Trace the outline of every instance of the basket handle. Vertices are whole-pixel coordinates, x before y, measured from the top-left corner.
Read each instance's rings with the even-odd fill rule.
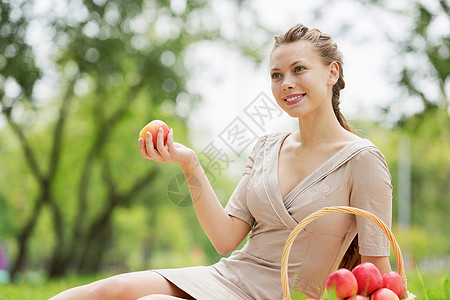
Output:
[[[284,299],[291,300],[288,276],[288,260],[291,248],[297,235],[311,222],[322,216],[334,213],[348,213],[361,216],[371,220],[377,224],[385,233],[390,241],[394,251],[399,272],[406,285],[406,275],[405,273],[403,259],[400,248],[392,232],[383,221],[373,214],[364,210],[347,206],[334,206],[332,207],[325,207],[311,214],[303,219],[291,232],[286,241],[282,255],[281,264],[281,277]]]

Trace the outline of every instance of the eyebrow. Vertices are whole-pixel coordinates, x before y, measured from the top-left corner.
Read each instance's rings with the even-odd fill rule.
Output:
[[[292,63],[291,63],[289,67],[292,67],[297,64],[305,64],[305,61],[301,60],[298,60],[296,61]],[[278,70],[280,69],[278,68],[272,68],[271,71]]]

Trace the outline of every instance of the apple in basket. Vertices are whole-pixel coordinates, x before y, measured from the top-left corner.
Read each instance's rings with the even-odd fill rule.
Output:
[[[365,296],[369,296],[376,290],[383,287],[383,278],[381,273],[377,267],[373,264],[369,262],[365,262],[356,266],[352,271],[352,272],[356,279],[358,283],[358,289],[357,294]]]
[[[402,299],[405,294],[406,290],[405,286],[403,282],[403,279],[398,273],[394,272],[388,272],[383,274],[382,279],[383,277],[383,287],[391,290],[396,293],[399,298]]]
[[[399,300],[399,298],[396,293],[386,288],[381,288],[377,290],[370,296],[370,300]]]
[[[159,120],[153,120],[145,126],[142,129],[139,134],[139,138],[143,138],[145,142],[146,139],[146,135],[148,131],[152,134],[154,148],[157,149],[157,135],[160,127],[161,128],[163,129],[163,141],[165,146],[167,142],[167,137],[169,133],[170,129],[169,128],[163,121]]]
[[[344,268],[340,268],[329,276],[326,282],[326,287],[327,291],[335,290],[336,296],[340,299],[344,299],[348,297],[354,296],[357,292],[358,288],[358,284],[356,279],[352,272]]]
[[[345,299],[348,300],[369,300],[369,298],[361,295],[357,295],[353,296],[349,298]]]

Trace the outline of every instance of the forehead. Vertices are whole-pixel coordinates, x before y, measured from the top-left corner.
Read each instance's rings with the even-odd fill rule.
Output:
[[[270,68],[281,68],[289,66],[296,61],[300,61],[310,63],[314,63],[321,62],[319,57],[316,51],[311,43],[306,41],[297,41],[289,43],[283,44],[279,46],[273,50],[270,56]]]

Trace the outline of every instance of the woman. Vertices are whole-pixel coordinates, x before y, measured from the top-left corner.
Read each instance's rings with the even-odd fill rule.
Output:
[[[221,255],[233,251],[251,231],[245,247],[211,266],[206,266],[138,272],[118,275],[58,294],[54,299],[160,299],[282,299],[280,274],[281,254],[287,237],[296,224],[311,213],[325,206],[350,205],[370,211],[390,226],[392,193],[391,179],[384,157],[371,142],[356,136],[339,110],[339,94],[344,87],[342,55],[330,36],[298,24],[281,36],[275,37],[275,44],[270,56],[270,73],[274,98],[282,109],[292,117],[298,119],[299,129],[295,132],[264,135],[255,144],[241,178],[225,209],[220,204],[193,150],[173,141],[173,131],[169,133],[167,147],[162,144],[162,132],[158,133],[157,150],[153,147],[151,134],[147,132],[146,143],[140,138],[139,145],[143,158],[164,162],[174,162],[180,164],[191,188],[195,188],[200,181],[201,194],[191,193],[198,218],[207,236]],[[326,278],[341,264],[349,268],[361,261],[374,263],[382,273],[391,271],[389,260],[389,242],[384,233],[374,224],[366,219],[345,214],[335,214],[322,217],[311,223],[298,235],[290,254],[289,273],[291,284],[308,296],[319,298],[323,294]]]

